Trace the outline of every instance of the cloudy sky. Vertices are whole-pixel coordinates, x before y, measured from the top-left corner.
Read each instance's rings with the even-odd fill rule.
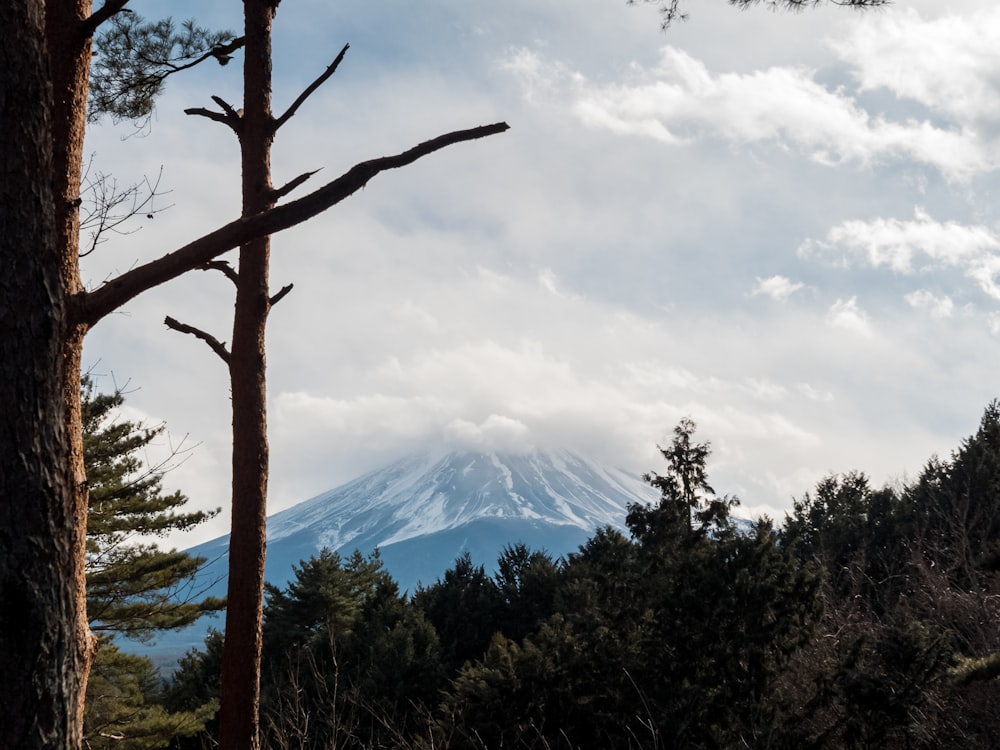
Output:
[[[400,0],[300,0],[282,4],[275,27],[275,109],[281,112],[349,41],[351,49],[338,72],[279,133],[273,156],[275,184],[321,167],[317,180],[330,180],[358,161],[396,152],[443,132],[505,119],[509,133],[454,147],[375,180],[339,207],[273,240],[272,285],[296,287],[272,312],[268,331],[272,510],[283,509],[399,456],[425,447],[566,448],[640,473],[661,468],[656,449],[681,417],[691,416],[714,449],[711,471],[717,491],[739,495],[746,511],[777,517],[826,473],[858,469],[880,484],[915,475],[932,454],[946,455],[975,429],[985,404],[1000,394],[1000,24],[1000,9],[985,0],[899,2],[885,11],[860,13],[833,6],[795,15],[688,0],[690,20],[662,33],[654,6],[626,6],[622,0],[441,0],[414,5]],[[228,506],[230,422],[227,373],[205,344],[163,327],[166,314],[230,340],[233,294],[222,274],[197,272],[147,294],[100,324],[87,339],[85,362],[103,387],[129,383],[128,416],[167,422],[171,443],[192,447],[167,481],[201,507]],[[125,183],[162,173],[160,212],[86,258],[84,272],[90,286],[234,219],[239,207],[239,153],[228,129],[181,110],[210,104],[214,93],[239,106],[240,69],[212,66],[172,79],[151,123],[137,138],[129,124],[102,123],[89,133],[94,167]],[[241,2],[173,2],[175,16],[238,30]],[[227,515],[175,542],[183,547],[226,532]],[[134,0],[135,11],[154,17],[162,3]]]

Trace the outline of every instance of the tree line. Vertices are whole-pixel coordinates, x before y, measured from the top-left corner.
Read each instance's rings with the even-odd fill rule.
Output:
[[[404,595],[375,553],[344,556],[325,550],[299,564],[286,587],[267,586],[263,620],[262,745],[271,748],[719,748],[876,748],[992,747],[1000,727],[995,711],[1000,663],[1000,403],[985,409],[978,429],[947,458],[931,458],[914,481],[876,488],[859,472],[828,476],[797,501],[782,522],[736,519],[737,498],[714,492],[707,473],[710,444],[696,441],[694,422],[682,419],[662,453],[665,468],[644,478],[662,493],[657,504],[629,506],[626,533],[602,528],[576,551],[558,559],[510,540],[491,574],[465,554],[436,581]],[[84,724],[92,748],[206,747],[215,735],[224,636],[213,631],[203,649],[189,651],[168,681],[159,680],[148,660],[119,653],[110,641],[98,653]],[[173,616],[140,618],[139,630],[176,626],[221,603],[191,600]],[[94,602],[103,602],[107,578],[133,579],[125,569],[117,577],[103,569],[91,582]],[[104,617],[108,631],[126,632],[132,617]],[[93,533],[95,550],[106,537],[106,504]],[[113,429],[136,436],[136,426],[117,423],[98,432],[102,443]],[[121,688],[111,699],[97,687],[117,679]],[[176,582],[191,574],[190,559],[174,569]],[[147,594],[126,595],[125,601],[167,601]],[[146,496],[166,503],[155,481]],[[173,513],[176,523],[201,520],[189,514]]]

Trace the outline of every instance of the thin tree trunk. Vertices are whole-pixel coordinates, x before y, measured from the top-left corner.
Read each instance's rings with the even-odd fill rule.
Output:
[[[223,750],[242,750],[259,747],[259,705],[263,592],[266,539],[266,504],[269,454],[267,441],[265,331],[270,303],[268,277],[270,238],[266,235],[241,245],[230,366],[233,416],[232,515],[226,632],[224,644],[220,721],[220,744]],[[274,133],[271,111],[271,28],[276,4],[265,0],[245,0],[244,112],[239,132],[242,161],[243,216],[251,216],[275,206],[270,178],[270,149]]]

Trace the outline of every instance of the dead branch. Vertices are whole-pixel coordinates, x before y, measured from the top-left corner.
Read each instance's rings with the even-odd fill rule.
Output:
[[[342,175],[306,196],[257,214],[237,219],[167,255],[134,268],[109,281],[93,291],[78,293],[73,299],[76,321],[91,326],[139,294],[200,266],[252,239],[278,232],[304,222],[335,205],[366,186],[369,181],[381,172],[406,166],[421,158],[451,145],[505,132],[510,126],[501,122],[445,134],[424,142],[404,152],[359,163]]]
[[[287,295],[293,288],[294,284],[288,284],[280,289],[278,292],[269,299],[269,305],[273,306]]]
[[[210,334],[195,327],[181,323],[170,316],[166,316],[164,322],[167,327],[182,333],[190,334],[202,340],[229,366],[230,361],[230,355],[224,343],[220,341]]]
[[[189,108],[184,110],[184,114],[202,116],[217,122],[227,125],[239,136],[242,129],[242,118],[241,111],[237,111],[227,102],[220,97],[213,95],[210,97],[219,105],[223,112],[218,112],[204,108]]]
[[[283,114],[274,120],[272,127],[272,133],[275,132],[292,117],[300,106],[305,102],[307,98],[319,88],[322,84],[332,76],[344,58],[349,48],[349,44],[345,44],[340,52],[333,61],[320,76],[316,79],[301,93]]]
[[[226,125],[238,133],[236,124],[226,115],[222,113],[213,111],[206,108],[188,108],[183,110],[185,114],[201,116]]]
[[[204,264],[203,270],[218,270],[233,282],[234,285],[238,285],[239,280],[237,271],[232,266],[229,262],[213,260]]]
[[[222,108],[225,113],[231,117],[238,120],[241,119],[241,114],[234,109],[231,105],[220,97],[212,94],[211,99]]]
[[[272,198],[275,202],[289,193],[307,180],[312,176],[318,173],[319,169],[299,175],[281,187],[272,191]]]

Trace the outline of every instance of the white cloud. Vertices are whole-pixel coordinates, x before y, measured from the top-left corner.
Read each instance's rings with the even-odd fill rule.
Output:
[[[929,310],[932,317],[937,318],[946,318],[951,317],[954,311],[954,304],[950,297],[946,295],[940,297],[927,290],[919,290],[905,295],[905,299],[912,307]]]
[[[827,317],[828,322],[835,327],[857,333],[867,337],[872,333],[867,314],[860,308],[855,296],[845,300],[839,299],[830,307]]]
[[[754,378],[750,378],[746,381],[745,390],[757,399],[777,401],[783,399],[787,394],[787,388],[779,384],[766,379]]]
[[[444,429],[446,443],[455,447],[465,449],[471,448],[475,449],[504,452],[528,452],[534,447],[530,440],[530,429],[520,420],[501,415],[491,414],[483,422],[478,425],[463,419],[452,420]]]
[[[583,80],[580,75],[571,71],[563,64],[543,58],[535,52],[526,48],[511,48],[499,64],[499,68],[514,75],[522,85],[526,98],[531,102],[546,103],[557,97],[561,98],[561,89]]]
[[[962,269],[967,276],[975,281],[983,292],[996,299],[1000,299],[1000,285],[996,282],[1000,269],[1000,237],[989,228],[981,225],[967,226],[954,221],[938,222],[922,209],[917,208],[913,220],[885,218],[845,221],[829,230],[824,241],[808,241],[801,246],[798,253],[804,257],[821,254],[826,256],[839,254],[845,266],[855,262],[875,268],[886,267],[897,273],[905,274],[930,271],[949,267]]]
[[[815,81],[815,71],[799,67],[775,66],[746,73],[715,73],[689,53],[669,46],[663,48],[658,66],[647,69],[634,64],[630,81],[610,84],[594,83],[560,63],[545,60],[536,53],[521,49],[512,52],[504,66],[521,80],[527,96],[533,100],[542,89],[549,99],[572,108],[585,124],[619,134],[649,137],[674,146],[705,137],[716,137],[738,144],[767,141],[805,153],[811,160],[830,165],[851,162],[866,164],[886,158],[916,160],[933,165],[951,178],[962,178],[996,166],[996,156],[963,124],[950,129],[911,119],[899,123],[868,114],[844,88],[830,89]]]
[[[913,271],[914,254],[921,253],[934,265],[965,265],[980,259],[990,251],[1000,249],[1000,239],[986,227],[962,225],[956,222],[937,222],[924,210],[917,207],[912,220],[878,218],[870,221],[854,220],[845,222],[831,229],[827,235],[827,245],[838,246],[861,256],[873,267],[886,266],[895,271],[904,273]]]
[[[961,122],[987,121],[1000,125],[1000,47],[995,43],[1000,36],[1000,10],[995,7],[985,11],[963,15],[949,14],[939,18],[926,20],[913,8],[901,8],[899,12],[868,16],[851,23],[848,36],[830,41],[832,48],[855,68],[854,73],[863,90],[888,89],[901,98],[912,99]]]
[[[784,276],[776,275],[763,279],[758,277],[754,286],[751,292],[751,296],[766,296],[778,302],[785,302],[796,292],[803,288],[803,284],[799,282],[794,282]]]
[[[557,276],[551,268],[547,268],[538,274],[538,284],[545,290],[554,296],[569,299],[578,299],[578,296],[570,293],[563,289]]]
[[[795,390],[808,399],[813,401],[828,402],[834,400],[833,394],[828,391],[819,390],[807,383],[796,383]]]

